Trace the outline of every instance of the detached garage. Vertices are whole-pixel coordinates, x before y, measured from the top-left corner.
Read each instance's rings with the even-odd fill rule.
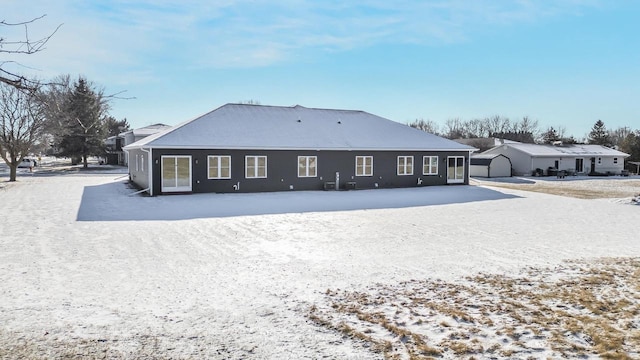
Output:
[[[472,155],[470,159],[470,176],[483,177],[511,177],[511,162],[509,158],[501,154],[478,154],[476,155]]]

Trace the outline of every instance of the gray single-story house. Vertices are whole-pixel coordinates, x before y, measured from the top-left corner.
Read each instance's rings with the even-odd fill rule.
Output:
[[[506,144],[506,143],[483,152],[482,154],[503,154],[511,160],[514,175],[525,176],[530,176],[540,168],[546,175],[549,169],[579,174],[599,173],[620,174],[624,168],[624,159],[631,155],[599,145],[575,144],[561,144],[555,145],[519,143]]]
[[[491,177],[510,177],[512,169],[511,162],[509,158],[502,154],[472,154],[470,160],[470,176],[493,178]]]
[[[237,104],[226,104],[204,115],[147,137],[124,148],[129,157],[128,169],[131,181],[151,195],[178,193],[243,192],[336,189],[366,189],[455,184],[468,184],[469,178],[468,168],[469,154],[476,149],[363,111],[308,108],[298,105],[290,107]]]

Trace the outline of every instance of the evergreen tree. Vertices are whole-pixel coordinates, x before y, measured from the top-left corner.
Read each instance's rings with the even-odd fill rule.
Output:
[[[88,157],[104,155],[105,151],[104,141],[107,133],[106,116],[108,106],[101,91],[94,90],[92,84],[82,77],[76,81],[65,95],[62,107],[58,107],[62,113],[57,119],[63,119],[62,126],[58,127],[57,142],[58,155],[82,159],[84,167],[88,167]]]
[[[105,121],[105,125],[107,129],[107,137],[116,136],[121,133],[130,130],[130,126],[126,118],[118,121],[113,116],[108,116]]]
[[[630,132],[621,142],[619,146],[619,150],[626,153],[632,155],[626,161],[640,161],[640,130],[636,130],[635,132]]]
[[[588,138],[588,143],[591,144],[601,145],[611,147],[611,142],[609,134],[602,120],[598,120],[593,126]]]

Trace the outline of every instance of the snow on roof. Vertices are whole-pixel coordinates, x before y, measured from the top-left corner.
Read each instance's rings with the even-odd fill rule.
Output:
[[[470,151],[474,148],[362,111],[308,108],[298,105],[291,107],[269,106],[241,104],[226,104],[204,115],[143,139],[126,147],[128,149],[142,147],[165,148],[274,149],[351,150],[435,150]]]
[[[481,154],[472,154],[470,158],[470,165],[489,165],[493,159],[502,156],[508,159],[507,157],[503,155],[498,153],[488,154],[483,153]]]
[[[489,137],[490,138],[463,138],[455,139],[456,142],[468,145],[474,145],[478,143],[482,143],[483,145],[494,146],[498,146],[504,144],[515,143],[519,143],[521,142],[506,139]]]
[[[473,154],[472,153],[471,158],[478,159],[493,159],[499,156],[505,156],[503,155],[498,153],[488,154],[483,153],[481,154]]]
[[[579,144],[557,145],[536,144],[520,143],[513,144],[505,144],[500,146],[510,147],[516,149],[532,156],[538,156],[542,157],[549,156],[614,156],[627,157],[631,155],[616,150],[599,145]]]
[[[133,129],[127,131],[119,134],[119,136],[124,136],[124,135],[129,133],[133,133],[134,136],[148,136],[156,133],[163,130],[171,127],[171,126],[159,123],[147,126],[141,128]]]

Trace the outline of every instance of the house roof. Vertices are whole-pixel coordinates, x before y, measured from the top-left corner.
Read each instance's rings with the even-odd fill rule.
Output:
[[[170,128],[170,126],[164,124],[159,123],[151,125],[140,128],[129,130],[125,132],[120,133],[119,136],[123,137],[127,134],[131,133],[135,136],[148,136],[156,133],[165,129]]]
[[[487,151],[488,152],[501,147],[509,147],[520,151],[532,156],[541,157],[576,156],[610,156],[627,157],[631,155],[616,150],[599,145],[581,144],[553,145],[541,144],[516,143],[514,144],[505,144]]]
[[[475,149],[363,111],[308,108],[299,105],[288,107],[239,104],[226,104],[204,115],[153,135],[127,146],[126,149],[145,147],[157,148],[246,149],[263,149],[282,150],[291,149],[326,150],[425,150],[471,151]]]
[[[509,158],[499,153],[487,154],[483,154],[472,154],[470,158],[470,165],[490,165],[492,160],[496,158],[501,156],[506,158],[508,159]]]
[[[490,138],[462,138],[454,139],[456,142],[467,145],[474,146],[477,144],[482,144],[480,145],[491,147],[498,146],[503,144],[512,143],[519,143],[521,142],[506,139],[489,137]]]

